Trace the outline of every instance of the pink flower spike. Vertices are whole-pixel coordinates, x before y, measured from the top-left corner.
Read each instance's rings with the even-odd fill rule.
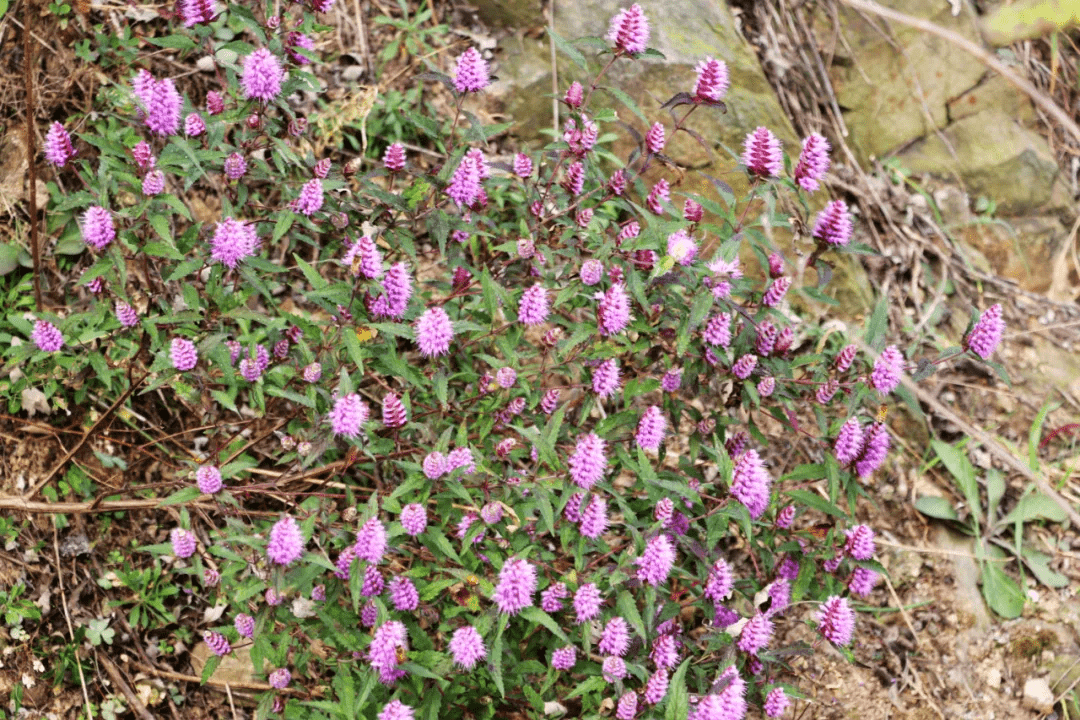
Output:
[[[862,450],[864,439],[862,427],[856,417],[852,416],[844,424],[840,430],[834,445],[834,454],[841,467],[851,464],[858,456]]]
[[[731,489],[732,495],[747,507],[752,518],[757,519],[763,514],[769,503],[772,480],[758,454],[755,450],[749,450],[739,459],[734,468]]]
[[[87,245],[99,251],[104,249],[108,244],[114,240],[116,235],[111,214],[104,208],[100,206],[91,206],[83,214],[81,224],[83,239]]]
[[[844,246],[850,242],[853,230],[853,222],[846,204],[841,200],[835,200],[827,204],[825,208],[818,214],[812,236],[816,239],[831,245]]]
[[[406,164],[406,158],[404,146],[400,143],[393,143],[387,147],[383,157],[383,163],[385,168],[392,172],[398,172],[404,169]]]
[[[513,168],[514,174],[521,178],[530,178],[533,172],[533,164],[531,158],[527,155],[523,153],[516,153],[513,163]]]
[[[970,350],[985,361],[994,353],[1001,341],[1005,330],[1005,323],[1002,317],[1002,308],[1000,304],[995,304],[985,311],[965,339],[964,348]]]
[[[174,528],[170,534],[170,540],[172,545],[173,553],[176,557],[184,559],[191,557],[194,553],[196,549],[196,539],[194,534],[187,530],[180,528]]]
[[[395,699],[386,704],[377,716],[377,720],[415,720],[414,708],[403,703],[399,700]]]
[[[786,276],[782,276],[775,279],[766,292],[761,303],[767,307],[774,307],[779,304],[792,284],[791,278]]]
[[[245,58],[243,70],[242,81],[245,98],[269,102],[275,99],[281,92],[281,84],[284,74],[279,59],[269,50],[265,48],[259,48]]]
[[[598,323],[601,334],[608,336],[617,334],[625,329],[629,324],[632,318],[630,311],[630,298],[624,286],[616,282],[607,290],[599,304],[597,312],[598,316]]]
[[[837,645],[844,646],[851,643],[855,622],[855,614],[845,598],[833,595],[829,597],[822,605],[817,617],[819,631],[825,639]]]
[[[402,526],[406,533],[414,537],[419,535],[426,529],[427,521],[427,513],[425,507],[417,503],[412,503],[403,507],[399,517]]]
[[[891,444],[890,438],[886,427],[880,423],[874,423],[867,432],[861,456],[855,466],[856,474],[861,478],[867,477],[880,467],[886,458]]]
[[[555,670],[564,671],[571,670],[576,663],[576,649],[572,646],[567,646],[553,650],[551,661],[552,666]]]
[[[635,437],[636,442],[643,450],[657,452],[663,440],[666,429],[667,421],[660,407],[654,405],[647,408],[640,420]]]
[[[309,217],[316,212],[322,207],[324,199],[324,193],[321,179],[317,178],[313,178],[304,184],[299,195],[293,203],[293,209],[297,212]]]
[[[267,557],[275,564],[286,566],[299,559],[303,553],[304,537],[297,522],[291,516],[282,516],[271,529],[267,549]]]
[[[563,100],[570,108],[579,108],[583,102],[583,88],[580,82],[577,81],[573,81],[567,90]]]
[[[448,645],[454,663],[467,671],[471,671],[479,661],[485,658],[487,653],[483,640],[479,632],[473,626],[465,626],[455,630]]]
[[[255,254],[259,246],[259,242],[254,223],[245,223],[232,218],[225,218],[222,222],[217,224],[214,235],[211,241],[211,258],[221,263],[230,269],[234,269],[242,260]]]
[[[575,484],[586,490],[591,489],[596,483],[602,479],[607,467],[607,459],[605,454],[606,444],[603,439],[592,432],[578,437],[575,449],[568,462],[571,478]]]
[[[724,61],[708,57],[696,67],[698,75],[694,90],[695,98],[700,102],[711,104],[720,103],[728,90],[730,82],[728,69]]]
[[[905,361],[903,355],[896,345],[889,345],[881,354],[875,363],[871,376],[871,383],[881,396],[887,396],[899,385],[903,371]]]
[[[492,599],[501,612],[515,615],[525,608],[533,605],[532,595],[536,592],[537,579],[536,568],[525,560],[520,558],[508,558],[500,571],[498,584],[493,592]]]
[[[641,556],[634,561],[638,565],[637,578],[655,587],[665,582],[673,567],[676,556],[676,551],[668,534],[662,533],[647,541]]]
[[[57,167],[63,167],[74,157],[75,153],[71,143],[70,136],[61,123],[55,121],[50,127],[45,140],[44,152],[47,160]]]
[[[772,719],[781,717],[789,706],[790,702],[783,688],[777,687],[770,691],[766,697],[765,703],[763,708],[768,718]]]
[[[646,204],[649,210],[654,214],[659,216],[664,214],[664,203],[670,202],[670,185],[666,179],[660,178],[651,189],[646,199]]]
[[[649,153],[654,154],[658,154],[663,151],[666,141],[664,124],[657,122],[652,125],[645,138],[646,147]]]
[[[761,177],[777,177],[782,172],[783,166],[780,142],[772,132],[766,127],[758,127],[748,135],[745,141],[745,149],[742,161],[750,173]]]
[[[487,87],[490,83],[487,63],[475,48],[469,47],[458,59],[454,82],[455,87],[459,93],[478,92]]]
[[[30,337],[41,352],[54,352],[62,348],[64,343],[62,333],[51,322],[40,320],[36,320]]]
[[[602,597],[599,588],[593,583],[585,583],[579,587],[574,596],[573,603],[576,615],[576,620],[579,625],[590,621],[599,616],[602,602]]]
[[[614,396],[618,389],[620,384],[620,373],[617,361],[613,359],[608,359],[599,364],[593,372],[592,381],[592,388],[601,401]]]
[[[170,350],[170,356],[173,367],[177,370],[183,372],[192,370],[196,365],[198,361],[198,352],[196,346],[191,341],[181,338],[175,338],[171,341]]]
[[[383,425],[388,428],[398,428],[404,426],[407,421],[407,412],[405,407],[401,400],[393,393],[389,393],[383,398],[382,409]]]
[[[332,431],[336,435],[348,438],[354,438],[359,435],[363,425],[368,420],[369,414],[368,407],[357,393],[350,393],[337,398],[333,407],[328,415]]]
[[[648,21],[640,5],[634,4],[630,8],[622,9],[612,18],[606,39],[611,42],[615,49],[632,55],[645,52],[649,36],[649,26]]]
[[[425,311],[415,323],[414,328],[417,344],[422,355],[426,357],[436,357],[447,353],[454,334],[451,321],[445,310],[440,306],[434,306]]]
[[[192,27],[199,24],[209,24],[215,16],[213,0],[184,0],[181,4],[181,13],[183,17],[185,27]]]
[[[180,125],[180,115],[183,101],[171,77],[159,81],[155,80],[149,94],[149,100],[146,105],[146,124],[152,132],[161,135],[172,135],[178,132]]]
[[[184,124],[184,133],[189,137],[196,137],[200,136],[206,132],[206,128],[205,123],[200,115],[196,112],[192,112],[186,116]]]
[[[794,172],[794,179],[797,185],[808,192],[814,192],[818,189],[820,181],[828,170],[830,165],[829,153],[831,149],[829,142],[824,136],[814,133],[803,140],[801,153]]]
[[[220,491],[224,485],[220,471],[216,466],[210,465],[199,466],[196,472],[196,482],[200,492],[206,494],[214,494]]]

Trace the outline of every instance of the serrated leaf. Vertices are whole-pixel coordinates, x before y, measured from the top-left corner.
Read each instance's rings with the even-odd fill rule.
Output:
[[[587,62],[582,54],[559,35],[549,27],[548,32],[558,50],[569,57],[572,62],[585,72],[589,71]]]
[[[691,659],[687,658],[683,661],[670,681],[669,686],[668,698],[664,716],[665,720],[682,720],[688,717],[689,701],[689,696],[686,684],[685,677]]]
[[[616,609],[619,614],[628,622],[630,626],[642,640],[646,639],[646,629],[635,600],[632,594],[627,590],[623,590],[618,594]]]
[[[531,622],[542,625],[565,643],[571,642],[563,630],[550,615],[534,605],[521,610],[521,616],[525,619]]]

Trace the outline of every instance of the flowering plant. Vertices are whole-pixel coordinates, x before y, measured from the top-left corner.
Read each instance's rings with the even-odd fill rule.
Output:
[[[300,151],[307,124],[285,100],[292,91],[317,87],[307,67],[318,59],[308,36],[325,1],[262,20],[234,3],[252,38],[215,46],[215,5],[191,0],[173,46],[210,48],[219,65],[221,87],[198,101],[145,69],[132,75],[121,133],[73,139],[61,124],[49,130],[45,157],[85,185],[50,208],[51,229],[85,242],[84,306],[66,315],[12,319],[32,342],[10,348],[7,359],[27,365],[26,381],[92,369],[98,378],[73,393],[161,390],[210,429],[208,451],[184,466],[179,487],[164,503],[183,507],[166,543],[146,547],[194,592],[171,609],[180,621],[197,626],[213,656],[202,676],[211,677],[219,658],[248,645],[254,669],[271,687],[258,711],[296,717],[489,717],[513,706],[538,717],[551,702],[581,704],[581,715],[612,711],[622,720],[662,707],[666,718],[738,720],[754,705],[779,718],[799,692],[785,675],[777,625],[809,622],[822,641],[846,648],[857,626],[850,598],[870,595],[878,579],[873,530],[853,520],[858,483],[881,469],[891,444],[884,418],[864,415],[868,401],[888,400],[910,368],[876,313],[862,349],[834,338],[815,350],[798,315],[797,295],[829,300],[818,288],[796,287],[797,267],[770,244],[751,209],[783,192],[795,198],[815,244],[807,265],[851,245],[853,221],[843,200],[832,201],[811,221],[806,194],[818,190],[829,166],[829,144],[820,134],[807,137],[796,160],[764,126],[747,137],[741,166],[753,181],[748,198],[674,197],[668,179],[646,180],[691,112],[719,112],[730,82],[724,62],[703,58],[695,87],[672,98],[672,124],[653,123],[636,153],[614,169],[598,160],[602,116],[589,114],[593,92],[609,67],[648,55],[649,22],[637,4],[612,18],[599,74],[566,90],[565,133],[541,153],[520,153],[504,164],[486,154],[487,131],[463,108],[490,83],[487,62],[474,47],[457,57],[453,76],[429,75],[454,90],[454,118],[415,118],[416,125],[443,143],[447,156],[430,168],[393,143],[377,168],[363,174]],[[777,430],[807,438],[808,463],[771,467],[765,447]],[[1000,311],[990,310],[971,331],[963,349],[987,359],[1001,338]],[[185,197],[192,187],[214,192],[221,205],[215,221],[197,223]],[[198,600],[228,606],[221,623],[201,623]],[[794,227],[767,202],[772,227]]]

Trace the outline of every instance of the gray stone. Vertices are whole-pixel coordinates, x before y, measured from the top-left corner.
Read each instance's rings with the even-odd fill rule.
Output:
[[[486,25],[514,29],[525,29],[545,25],[545,20],[540,0],[472,0],[472,4],[476,6],[480,18]]]
[[[976,85],[986,71],[978,60],[945,40],[898,24],[891,24],[891,38],[881,19],[868,17],[848,8],[841,8],[839,29],[829,16],[819,13],[815,25],[823,55],[835,58],[829,72],[839,105],[844,109],[844,119],[850,133],[847,141],[861,161],[883,156],[911,141],[944,127],[948,123],[947,103]],[[970,3],[966,0],[958,16],[953,17],[949,4],[940,0],[884,0],[881,4],[933,22],[979,43],[979,31]]]
[[[1046,141],[1040,134],[1022,127],[1002,110],[988,109],[953,123],[939,133],[929,135],[899,154],[905,167],[914,172],[924,172],[948,175],[954,173],[962,180],[971,194],[985,196],[995,201],[1002,212],[1013,216],[1036,211],[1051,202],[1060,169]]]

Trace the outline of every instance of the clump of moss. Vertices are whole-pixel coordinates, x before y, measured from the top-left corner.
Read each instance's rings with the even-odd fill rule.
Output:
[[[1010,643],[1009,652],[1012,656],[1019,658],[1033,659],[1042,653],[1046,649],[1050,648],[1057,644],[1058,638],[1052,630],[1044,629],[1035,633],[1018,636]]]

